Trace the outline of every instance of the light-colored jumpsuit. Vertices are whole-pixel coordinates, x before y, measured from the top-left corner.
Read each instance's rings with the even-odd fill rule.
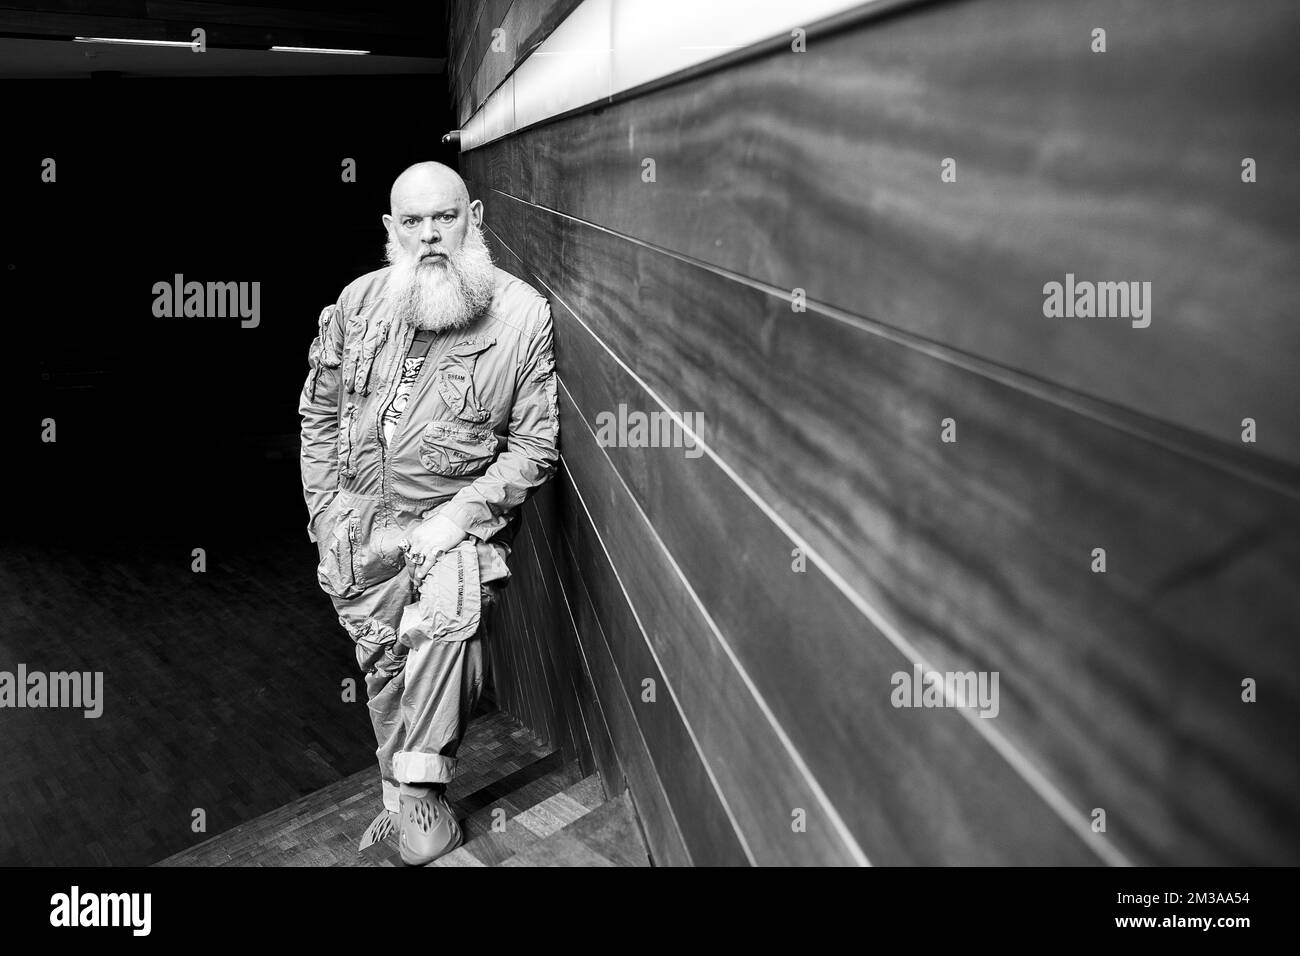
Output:
[[[483,679],[483,637],[492,607],[509,574],[507,562],[520,504],[556,471],[559,425],[549,304],[531,286],[499,269],[491,308],[468,327],[435,336],[389,442],[384,438],[383,413],[395,392],[415,330],[394,316],[387,288],[389,269],[378,270],[349,283],[335,304],[323,310],[309,356],[310,371],[300,397],[302,478],[309,517],[308,534],[319,546],[318,579],[355,644],[357,660],[363,670],[387,809],[398,812],[398,783],[450,782],[455,771],[455,757]],[[415,525],[437,511],[470,534],[469,540],[439,561],[475,556],[483,610],[479,628],[419,642],[413,649],[398,639],[404,608],[419,598],[400,543]]]

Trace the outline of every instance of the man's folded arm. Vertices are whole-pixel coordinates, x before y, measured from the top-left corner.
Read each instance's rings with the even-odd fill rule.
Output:
[[[509,427],[507,446],[483,474],[459,492],[439,512],[467,533],[483,540],[490,538],[505,526],[514,510],[526,500],[530,493],[554,475],[559,457],[558,446],[559,426],[552,326],[549,304],[542,300],[534,314],[525,359],[516,377],[516,391]]]
[[[338,489],[338,413],[344,333],[341,308],[336,304],[322,310],[318,323],[318,333],[309,351],[309,371],[300,397],[299,412],[302,417],[300,463],[304,495],[309,515],[308,536],[313,542],[317,540],[314,524],[329,505]]]

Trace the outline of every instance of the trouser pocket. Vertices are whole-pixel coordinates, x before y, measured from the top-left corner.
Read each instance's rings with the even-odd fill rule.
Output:
[[[389,684],[398,684],[406,662],[408,647],[398,644],[395,625],[400,618],[402,610],[412,599],[412,589],[404,576],[395,576],[387,581],[373,584],[360,597],[344,600],[335,598],[334,603],[339,615],[338,622],[346,631],[354,644],[357,665],[364,675],[368,693],[371,698]]]
[[[348,632],[354,643],[357,664],[364,676],[368,697],[372,698],[404,670],[409,649],[396,640],[396,633],[392,627],[375,617],[357,618],[354,611],[348,615],[340,615],[339,622]]]
[[[468,640],[477,632],[481,618],[481,590],[477,550],[473,539],[467,539],[451,550],[438,556],[420,584],[418,600],[404,608],[398,631],[401,640],[414,648],[428,641],[453,642]]]
[[[405,667],[409,648],[398,642],[394,642],[383,647],[378,654],[373,656],[367,664],[362,665],[368,698],[372,698],[391,682]],[[361,647],[358,643],[358,661],[363,657]]]

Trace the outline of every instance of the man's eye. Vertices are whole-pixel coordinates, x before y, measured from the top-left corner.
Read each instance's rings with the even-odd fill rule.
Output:
[[[416,224],[418,220],[409,217],[403,220],[404,225],[409,228]]]
[[[443,215],[440,217],[441,221],[448,223],[454,221],[456,217],[454,213],[449,213]]]

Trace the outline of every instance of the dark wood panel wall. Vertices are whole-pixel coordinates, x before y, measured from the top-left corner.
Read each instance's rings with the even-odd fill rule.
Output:
[[[1287,169],[1300,143],[1289,112],[1300,69],[1288,46],[1300,13],[1288,0],[1260,0],[1248,17],[1219,2],[971,0],[883,7],[808,33],[807,52],[769,51],[506,136],[461,155],[472,194],[483,200],[496,259],[551,298],[561,380],[563,470],[529,511],[531,549],[516,552],[554,592],[537,606],[520,589],[506,645],[535,649],[497,675],[506,686],[549,688],[533,719],[558,734],[569,712],[608,733],[604,766],[619,765],[660,863],[1294,863],[1300,860],[1298,623],[1300,619],[1300,333],[1293,321],[1299,189]],[[548,14],[517,2],[454,7],[450,63],[462,122],[535,42]],[[1149,320],[1046,315],[1046,284],[1078,282],[1150,282]],[[898,685],[920,670],[998,677],[996,715],[990,708],[903,706]],[[705,449],[610,441],[609,423],[669,411],[696,425]],[[490,60],[482,31],[526,19],[532,34]],[[535,621],[562,604],[563,628]]]

